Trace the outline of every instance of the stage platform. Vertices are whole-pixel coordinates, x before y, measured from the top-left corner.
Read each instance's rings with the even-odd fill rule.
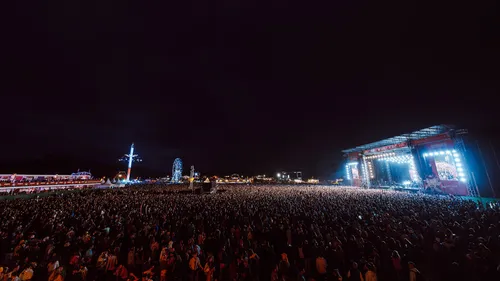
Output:
[[[373,186],[369,188],[372,189],[382,189],[389,190],[404,191],[413,192],[417,192],[422,190],[421,188],[411,187],[392,186]]]

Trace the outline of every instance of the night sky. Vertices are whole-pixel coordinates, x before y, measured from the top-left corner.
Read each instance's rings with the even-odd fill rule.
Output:
[[[133,142],[144,161],[135,170],[135,176],[158,176],[170,174],[173,160],[177,157],[183,158],[185,171],[191,164],[204,174],[242,173],[247,175],[299,169],[307,176],[332,177],[343,159],[340,150],[437,124],[456,124],[498,145],[499,119],[499,78],[498,20],[495,16],[495,1],[328,1],[317,2],[291,1],[176,1],[158,6],[142,1],[100,1],[96,4],[80,1],[26,3],[14,0],[3,41],[3,71],[1,116],[2,122],[2,155],[0,159],[0,173],[71,173],[79,169],[92,171],[95,175],[113,175],[118,169],[125,170],[125,166],[117,162]]]

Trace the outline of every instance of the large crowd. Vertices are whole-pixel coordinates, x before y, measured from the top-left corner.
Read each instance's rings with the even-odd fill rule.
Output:
[[[141,185],[121,189],[85,190],[55,194],[50,196],[0,201],[0,280],[47,280],[51,281],[76,280],[134,280],[245,281],[270,280],[274,281],[315,280],[413,281],[424,280],[500,280],[500,211],[499,207],[483,206],[458,198],[387,191],[322,186],[248,185],[223,186],[224,192],[200,195],[181,192],[180,188],[156,185]]]

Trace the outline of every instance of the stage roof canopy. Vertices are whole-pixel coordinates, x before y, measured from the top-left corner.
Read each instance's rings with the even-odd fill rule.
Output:
[[[403,142],[410,140],[416,140],[425,138],[445,133],[451,131],[453,128],[453,126],[447,125],[437,125],[423,129],[410,133],[401,135],[375,142],[355,147],[356,148],[346,149],[341,152],[346,153],[360,152],[362,151],[380,147],[397,144]]]

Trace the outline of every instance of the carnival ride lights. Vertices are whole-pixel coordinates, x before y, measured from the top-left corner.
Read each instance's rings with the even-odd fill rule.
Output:
[[[128,168],[127,173],[126,182],[129,182],[130,180],[131,170],[133,161],[134,162],[142,162],[142,159],[137,155],[139,154],[134,154],[134,144],[133,142],[130,148],[130,152],[129,154],[125,154],[122,158],[119,159],[119,161],[126,162],[128,162]]]
[[[453,155],[455,166],[457,170],[460,181],[465,182],[467,181],[464,168],[462,162],[460,155],[456,150],[441,150],[439,151],[435,151],[423,153],[423,157],[425,158],[430,157],[444,155]]]
[[[345,165],[346,171],[346,176],[347,180],[351,180],[351,177],[350,166],[357,166],[358,164],[358,162],[350,162]]]

